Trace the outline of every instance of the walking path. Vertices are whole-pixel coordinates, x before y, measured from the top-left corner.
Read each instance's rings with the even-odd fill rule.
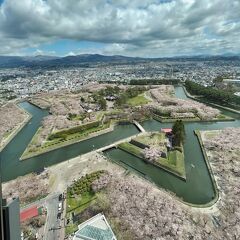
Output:
[[[129,141],[133,138],[137,136],[143,135],[145,133],[145,129],[144,132],[143,132],[133,135],[130,137],[124,139],[118,140],[120,141],[114,142],[114,143],[103,147],[96,150],[97,153],[102,152],[108,149],[114,148],[115,147],[121,143]]]
[[[133,121],[133,122],[138,129],[142,132],[146,132],[144,128],[140,125],[140,123],[134,120]]]
[[[100,152],[104,151],[108,149],[114,148],[115,147],[121,143],[129,141],[133,138],[140,135],[144,134],[146,131],[137,121],[133,120],[133,122],[135,125],[141,132],[139,133],[124,139],[118,140],[120,141],[115,142],[112,144],[108,145],[96,150],[96,152]]]

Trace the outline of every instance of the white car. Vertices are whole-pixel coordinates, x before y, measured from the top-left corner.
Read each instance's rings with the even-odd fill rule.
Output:
[[[58,206],[58,211],[61,211],[62,207],[62,202],[60,202]]]

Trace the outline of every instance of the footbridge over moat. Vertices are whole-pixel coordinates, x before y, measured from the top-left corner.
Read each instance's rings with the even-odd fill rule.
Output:
[[[143,133],[146,132],[145,130],[140,123],[135,120],[133,120],[133,123],[139,130],[140,131]]]
[[[132,137],[125,138],[113,143],[113,144],[108,145],[103,147],[96,150],[98,152],[102,152],[112,148],[116,148],[117,146],[118,145],[122,143],[131,141],[131,139],[136,137],[139,136],[143,135],[144,133],[142,132],[137,134],[130,136]]]

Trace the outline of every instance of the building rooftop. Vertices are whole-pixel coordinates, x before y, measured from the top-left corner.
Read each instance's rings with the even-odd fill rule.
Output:
[[[172,132],[172,128],[161,128],[161,132],[167,133],[171,133]]]
[[[100,213],[86,221],[78,226],[78,230],[75,234],[73,238],[73,240],[117,240],[113,232],[104,215]]]

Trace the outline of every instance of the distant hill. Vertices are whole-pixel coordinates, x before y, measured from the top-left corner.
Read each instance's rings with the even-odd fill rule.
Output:
[[[164,61],[166,60],[171,61],[178,60],[187,61],[210,60],[240,60],[240,56],[226,56],[222,55],[218,56],[207,56],[203,55],[195,56],[185,56],[169,58],[148,58],[130,57],[122,56],[118,55],[108,56],[97,54],[80,54],[82,55],[68,56],[64,57],[48,56],[41,55],[35,56],[0,56],[0,68],[24,67],[44,67],[73,66],[84,65],[84,64],[88,65],[92,63],[135,63],[149,61]]]
[[[6,67],[4,68],[11,67],[24,67],[41,64],[41,63],[46,62],[52,60],[56,60],[60,57],[46,56],[39,55],[37,56],[16,56],[0,56],[0,67]]]
[[[52,60],[48,61],[48,64],[68,65],[75,65],[81,63],[95,63],[100,62],[104,63],[111,62],[121,62],[138,61],[145,60],[142,58],[138,58],[115,55],[113,56],[108,56],[97,54],[81,54],[83,55],[69,56],[68,56]]]
[[[83,55],[70,56],[62,57],[46,56],[42,56],[42,55],[30,57],[14,56],[0,56],[0,67],[6,67],[4,68],[11,67],[23,67],[52,66],[66,66],[77,65],[82,63],[113,62],[121,62],[140,61],[145,60],[142,58],[138,58],[121,56],[117,55],[113,56],[106,56],[98,54],[81,54]]]

